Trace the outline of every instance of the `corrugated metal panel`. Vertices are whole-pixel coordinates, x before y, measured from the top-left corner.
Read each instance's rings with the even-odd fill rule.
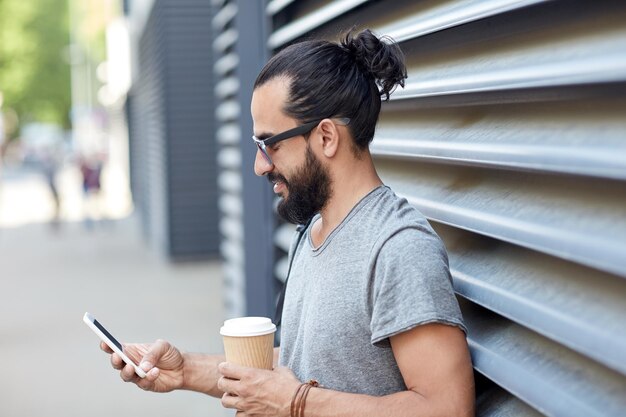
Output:
[[[267,15],[273,15],[279,12],[290,4],[295,0],[273,0],[268,3],[266,10]]]
[[[626,407],[626,187],[626,28],[626,3],[617,1],[493,1],[295,2],[274,0],[266,10],[276,26],[268,44],[274,49],[305,36],[333,39],[341,31],[356,25],[372,28],[399,41],[407,57],[409,77],[405,90],[397,90],[383,108],[372,150],[382,180],[420,209],[429,219],[448,247],[454,283],[469,330],[468,339],[475,369],[486,378],[477,391],[477,416],[622,416]],[[275,265],[275,276],[283,281],[287,266],[285,255],[294,229],[286,226],[277,229],[275,244],[283,255]]]
[[[224,260],[224,296],[227,316],[231,317],[245,315],[245,294],[243,235],[242,231],[232,232],[237,229],[231,225],[236,224],[243,224],[243,205],[241,197],[242,190],[241,167],[241,157],[239,147],[241,133],[235,123],[238,112],[229,117],[227,113],[218,116],[221,126],[216,133],[220,147],[218,158],[219,169],[218,182],[220,193],[219,207],[221,212],[220,231],[222,236],[221,253]]]
[[[272,316],[275,308],[275,296],[277,289],[273,277],[274,251],[272,246],[258,243],[271,241],[274,225],[272,209],[272,191],[265,180],[257,177],[253,170],[256,149],[249,136],[253,130],[253,124],[249,109],[254,81],[267,58],[265,2],[249,2],[245,0],[238,0],[239,10],[236,19],[238,33],[237,50],[239,57],[239,64],[236,70],[236,75],[239,80],[238,101],[242,109],[240,127],[244,135],[241,144],[243,192],[243,226],[247,236],[244,242],[245,257],[246,301],[246,315]]]
[[[193,0],[156,0],[139,42],[139,75],[131,93],[130,129],[131,133],[131,167],[134,196],[143,218],[145,232],[152,244],[171,258],[179,260],[217,255],[219,243],[217,217],[217,190],[213,112],[212,55],[209,45],[212,39],[210,30],[211,8],[206,2]]]
[[[165,42],[164,32],[157,29],[163,25],[163,14],[160,7],[153,7],[139,42],[140,75],[130,91],[130,113],[129,126],[131,179],[135,204],[141,215],[143,233],[152,246],[161,252],[166,253],[168,244],[167,238],[168,220],[166,193],[167,187],[167,165],[165,161],[165,136],[164,124],[165,110],[164,101],[165,55],[158,45]]]
[[[239,125],[241,110],[237,100],[238,82],[235,72],[239,62],[236,46],[238,35],[235,24],[238,7],[235,1],[213,1],[216,12],[212,22],[214,34],[213,49],[215,57],[213,71],[216,79],[214,91],[216,106],[214,110],[218,125],[216,136],[219,147],[217,158],[219,170],[217,178],[220,195],[219,199],[220,221],[219,227],[221,238],[220,252],[224,261],[223,273],[224,277],[224,297],[227,317],[241,316],[245,314],[245,276],[244,271],[245,257],[244,253],[243,206],[242,200],[243,184],[241,170],[241,154],[240,150],[241,132]]]
[[[423,36],[508,12],[538,3],[544,3],[551,0],[485,0],[481,1],[467,0],[466,1],[440,2],[441,4],[425,8],[397,19],[390,25],[374,28],[379,32],[391,37],[398,42],[403,42]]]
[[[422,109],[417,115],[406,112],[387,113],[381,117],[376,142],[373,147],[378,155],[423,161],[492,167],[499,169],[518,169],[620,179],[626,179],[626,163],[621,156],[622,136],[626,122],[619,117],[619,102],[605,100],[592,103],[602,111],[588,112],[589,103],[537,103],[532,109],[525,106],[509,106],[505,108],[471,109],[456,112],[454,125],[449,123],[451,118],[448,110]],[[558,118],[569,118],[567,130],[561,129],[555,118],[545,116],[558,113]],[[419,137],[413,137],[411,129],[417,125],[419,120]],[[407,117],[412,117],[415,122],[407,123]],[[603,147],[597,146],[600,141]],[[448,140],[440,140],[447,136]]]
[[[216,170],[216,147],[214,135],[212,69],[213,61],[212,50],[209,46],[212,40],[210,25],[212,14],[211,7],[206,2],[192,0],[178,1],[170,0],[167,4],[167,54],[168,58],[166,86],[167,96],[167,120],[169,175],[170,255],[177,259],[217,255],[219,245]]]
[[[306,34],[320,25],[348,12],[352,9],[370,0],[339,0],[330,2],[290,23],[278,28],[274,28],[272,35],[268,38],[268,46],[271,48],[277,48],[297,38]]]
[[[468,340],[472,354],[472,359],[476,369],[510,392],[549,416],[617,416],[626,409],[626,396],[622,395],[624,391],[624,375],[609,370],[581,355],[575,353],[495,314],[468,303],[462,305],[469,332]]]
[[[222,216],[220,228],[223,241],[221,248],[225,263],[225,279],[227,315],[273,315],[275,287],[272,270],[273,262],[273,247],[257,243],[269,240],[273,232],[273,218],[271,212],[271,189],[263,188],[253,172],[253,162],[256,149],[251,140],[242,140],[242,133],[251,134],[253,129],[251,117],[248,111],[254,79],[266,58],[264,2],[228,1],[217,0],[213,3],[218,9],[212,23],[215,34],[213,45],[216,60],[213,69],[216,79],[214,92],[216,99],[215,116],[219,123],[217,138],[220,148],[218,154],[220,198],[219,205]]]
[[[540,417],[544,416],[511,394],[499,388],[495,387],[482,393],[476,400],[476,415],[483,417]]]
[[[626,339],[613,337],[626,332],[626,304],[624,300],[624,283],[622,278],[577,265],[490,238],[477,238],[471,233],[437,224],[437,231],[447,241],[456,291],[465,298],[536,331],[619,372],[626,374]]]

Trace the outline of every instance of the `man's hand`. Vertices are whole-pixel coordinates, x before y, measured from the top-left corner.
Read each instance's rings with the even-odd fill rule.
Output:
[[[218,381],[218,388],[224,392],[221,403],[224,407],[238,410],[237,416],[258,417],[289,417],[291,401],[293,395],[301,383],[287,367],[279,367],[271,371],[239,366],[231,363],[224,362],[217,367],[222,376]]]
[[[134,383],[144,390],[156,392],[168,392],[173,390],[182,388],[184,380],[184,359],[180,351],[167,342],[162,340],[158,340],[154,343],[148,344],[124,344],[124,352],[127,356],[141,367],[147,374],[146,378],[140,378],[135,372],[133,367],[124,363],[120,356],[116,354],[102,341],[99,348],[111,355],[111,363],[114,369],[120,370],[121,377],[124,381]]]

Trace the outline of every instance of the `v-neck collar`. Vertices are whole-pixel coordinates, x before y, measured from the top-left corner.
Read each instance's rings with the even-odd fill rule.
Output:
[[[363,197],[350,211],[337,227],[335,227],[322,243],[318,247],[314,247],[312,240],[312,231],[314,224],[322,217],[319,213],[315,215],[311,222],[307,231],[307,240],[311,249],[313,256],[317,256],[330,244],[333,239],[340,231],[344,227],[349,223],[352,218],[376,196],[383,192],[386,189],[390,189],[385,185],[379,185]]]

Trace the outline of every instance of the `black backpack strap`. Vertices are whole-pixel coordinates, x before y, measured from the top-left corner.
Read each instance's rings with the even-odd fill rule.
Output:
[[[287,284],[290,274],[295,256],[296,251],[306,231],[312,220],[311,218],[306,224],[297,225],[296,230],[298,233],[297,239],[290,259],[288,268],[288,272],[279,297],[274,318],[274,322],[277,327],[280,326],[282,319],[282,315]]]

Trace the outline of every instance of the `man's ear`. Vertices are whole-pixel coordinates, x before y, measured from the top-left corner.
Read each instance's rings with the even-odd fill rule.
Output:
[[[326,157],[332,158],[337,152],[339,148],[340,136],[336,124],[329,119],[323,119],[318,126],[318,136],[321,146],[322,151]]]

